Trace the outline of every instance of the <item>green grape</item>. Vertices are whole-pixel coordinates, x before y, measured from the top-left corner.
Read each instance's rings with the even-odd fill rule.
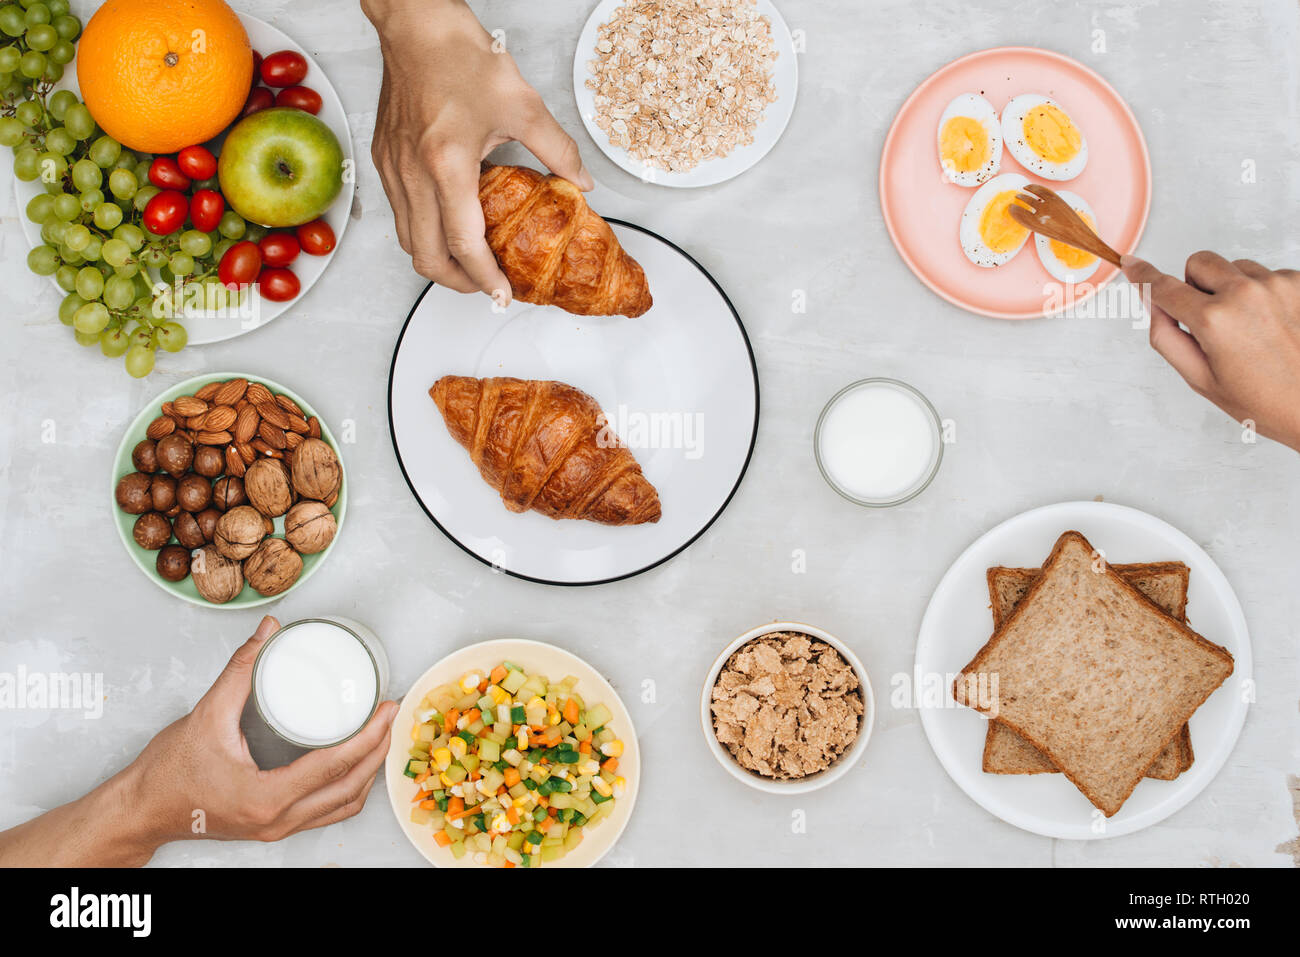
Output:
[[[68,41],[74,41],[81,32],[81,21],[74,16],[63,14],[55,17],[52,24],[61,38]]]
[[[45,152],[39,155],[39,164],[41,172],[41,178],[50,193],[56,194],[62,191],[62,181],[68,170],[68,164],[65,157],[54,152]]]
[[[219,264],[224,257],[226,253],[237,241],[236,239],[227,238],[221,240],[214,245],[211,258],[214,263]]]
[[[0,31],[11,37],[19,37],[25,33],[27,25],[24,11],[17,4],[6,4],[0,11]]]
[[[100,333],[84,333],[79,330],[74,329],[74,339],[78,345],[85,347],[90,347],[95,346],[98,342],[100,337]]]
[[[185,347],[188,338],[187,332],[183,326],[175,322],[166,322],[159,328],[157,336],[158,345],[167,352],[173,353],[178,352]]]
[[[223,237],[235,240],[242,238],[245,234],[247,225],[243,218],[232,210],[227,210],[222,216],[218,225],[218,230]]]
[[[212,241],[206,233],[198,230],[189,230],[182,233],[179,239],[179,246],[182,252],[196,258],[201,258],[212,251]]]
[[[114,237],[126,243],[132,253],[139,250],[143,244],[145,239],[143,231],[137,225],[127,223],[114,230]]]
[[[45,4],[53,18],[69,14],[70,6],[69,0],[45,0]]]
[[[0,74],[12,74],[18,70],[23,50],[17,45],[11,44],[0,48]],[[6,83],[11,78],[6,76]]]
[[[26,96],[26,84],[21,77],[11,76],[0,78],[0,100],[15,102]]]
[[[56,218],[69,223],[80,214],[80,202],[77,196],[67,193],[62,193],[52,199],[52,208]]]
[[[103,230],[112,230],[122,222],[123,213],[120,207],[114,203],[104,202],[95,209],[93,219],[95,226]]]
[[[90,335],[97,335],[106,327],[111,317],[107,307],[102,303],[95,301],[89,301],[76,310],[73,319],[74,328],[79,332]]]
[[[89,110],[83,103],[78,102],[69,106],[65,113],[63,121],[65,126],[70,133],[79,140],[86,140],[94,133],[95,127],[94,119]]]
[[[103,239],[92,233],[90,241],[80,255],[88,262],[98,262],[101,257]]]
[[[43,225],[54,217],[54,209],[55,199],[47,194],[34,196],[28,203],[25,210],[26,217],[32,222]]]
[[[26,136],[22,123],[14,117],[0,117],[0,145],[12,148],[18,146]]]
[[[41,276],[51,276],[56,272],[61,264],[57,252],[53,247],[46,245],[41,245],[30,250],[27,257],[27,263],[30,270],[34,273]]]
[[[139,183],[142,184],[149,182],[149,173],[152,163],[150,159],[141,159],[134,168],[134,172]]]
[[[90,266],[85,266],[79,271],[76,286],[77,293],[84,299],[88,301],[97,300],[102,293],[105,285],[104,278],[97,268]]]
[[[32,128],[37,126],[44,117],[44,110],[41,104],[35,100],[25,100],[15,108],[14,115],[25,127]]]
[[[61,322],[66,325],[72,325],[75,314],[81,306],[86,304],[85,300],[83,299],[73,291],[69,291],[61,303],[58,312],[58,316]]]
[[[134,173],[129,169],[115,169],[109,174],[109,190],[116,198],[126,200],[133,198],[139,185]]]
[[[116,328],[109,328],[100,334],[99,340],[101,351],[106,357],[115,358],[123,355],[131,347],[130,339],[120,327]]]
[[[75,284],[78,271],[75,267],[66,264],[62,264],[55,273],[56,282],[65,293],[70,293],[75,291]]]
[[[17,179],[28,182],[36,180],[40,175],[41,171],[40,156],[35,149],[25,146],[15,150],[14,163],[14,172]]]
[[[170,258],[168,264],[170,270],[174,276],[180,277],[184,277],[193,273],[196,267],[196,264],[193,256],[184,252],[176,252]]]
[[[72,177],[73,183],[79,190],[84,191],[101,188],[103,180],[103,173],[99,166],[88,158],[81,158],[72,166]]]
[[[65,71],[64,66],[55,62],[47,57],[46,66],[40,78],[43,83],[55,84],[61,80]]]
[[[133,278],[139,275],[140,267],[136,261],[129,259],[126,263],[120,266],[114,267],[115,274],[128,278]]]
[[[111,309],[120,310],[128,308],[133,302],[135,298],[135,287],[132,279],[114,275],[106,280],[102,295],[104,303]]]
[[[193,181],[192,186],[193,190],[205,189],[219,191],[220,187],[219,180],[215,177],[209,179]]]
[[[105,169],[112,167],[121,155],[122,148],[120,143],[108,135],[102,135],[91,143],[87,156],[99,167]]]
[[[51,94],[47,102],[47,109],[52,117],[59,122],[63,122],[68,109],[79,102],[76,94],[69,90],[59,90]]]
[[[143,348],[151,348],[153,344],[153,330],[146,322],[141,322],[130,334],[132,345],[137,345]],[[143,311],[147,316],[152,306],[152,297],[142,297],[136,304],[136,308]]]
[[[40,233],[41,239],[45,242],[56,246],[62,242],[62,238],[56,238],[55,234],[58,221],[52,219],[48,222],[40,226]]]
[[[66,236],[70,226],[68,222],[57,219],[55,219],[48,223],[42,229],[43,234],[48,233],[48,241],[58,244],[63,244],[66,240]]]
[[[150,347],[146,347],[135,344],[130,347],[125,354],[125,366],[129,375],[136,378],[141,378],[148,375],[153,370],[155,359],[155,350]]]
[[[30,27],[26,33],[26,43],[30,49],[42,52],[47,52],[60,40],[56,29],[46,23],[42,23]]]
[[[140,258],[144,265],[154,268],[162,269],[168,261],[168,253],[163,249],[154,245],[149,245],[142,250]]]
[[[146,183],[139,187],[133,198],[133,205],[136,210],[142,212],[148,204],[149,201],[161,191],[151,183]]]
[[[29,79],[39,79],[45,71],[47,62],[44,53],[34,50],[30,50],[21,57],[18,73]]]
[[[25,21],[28,27],[39,24],[50,24],[52,17],[51,11],[48,6],[42,2],[35,2],[26,7]]]
[[[123,148],[113,165],[111,170],[128,170],[133,171],[139,160],[139,159],[133,151]]]
[[[269,230],[265,227],[255,223],[248,223],[246,229],[244,236],[245,240],[257,243],[266,236]]]
[[[82,192],[80,198],[80,202],[82,210],[87,213],[92,213],[105,203],[105,198],[101,189],[92,189],[91,190]]]
[[[73,251],[79,253],[86,248],[89,244],[91,237],[90,231],[86,226],[79,224],[74,224],[69,228],[64,241],[65,245]]]
[[[45,138],[46,150],[65,157],[75,150],[77,143],[74,137],[63,128],[58,128],[49,132]]]
[[[61,66],[69,65],[75,57],[75,47],[73,43],[60,37],[47,53],[50,62]]]

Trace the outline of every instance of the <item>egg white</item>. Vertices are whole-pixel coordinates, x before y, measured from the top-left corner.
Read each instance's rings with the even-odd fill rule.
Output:
[[[966,93],[958,96],[948,104],[940,118],[936,134],[936,143],[940,150],[940,165],[946,181],[962,187],[973,188],[989,180],[1000,171],[1003,152],[1003,137],[997,112],[990,102],[978,94]],[[990,144],[990,161],[975,171],[958,171],[945,162],[942,152],[942,132],[948,121],[955,117],[969,117],[978,122],[984,130]]]
[[[959,228],[959,240],[966,256],[975,265],[984,268],[991,268],[1005,264],[1017,255],[1028,240],[1029,234],[1012,250],[1002,253],[995,252],[986,245],[980,232],[980,221],[990,201],[998,194],[1007,190],[1022,190],[1031,182],[1026,176],[1014,173],[1004,173],[981,185],[969,201],[961,217]]]
[[[1034,234],[1036,251],[1043,266],[1056,280],[1068,285],[1086,281],[1099,269],[1101,259],[1096,258],[1090,265],[1077,269],[1073,269],[1060,260],[1051,249],[1050,240],[1041,234]],[[1096,227],[1097,217],[1089,204],[1075,193],[1062,190],[1057,193],[1072,209],[1084,213]]]
[[[1079,130],[1081,139],[1079,151],[1073,158],[1064,162],[1052,162],[1038,155],[1024,141],[1024,124],[1027,114],[1034,108],[1043,104],[1053,105],[1069,116],[1069,111],[1055,101],[1041,94],[1022,94],[1013,98],[1002,111],[1002,132],[1006,147],[1016,161],[1026,169],[1046,179],[1061,181],[1073,179],[1082,173],[1088,161],[1088,144],[1082,130],[1071,116],[1071,120]]]

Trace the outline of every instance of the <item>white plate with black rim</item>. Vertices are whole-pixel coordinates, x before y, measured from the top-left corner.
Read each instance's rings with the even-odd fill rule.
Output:
[[[758,428],[758,373],[745,329],[723,290],[691,257],[670,242],[642,228],[610,220],[620,243],[644,268],[656,304],[640,318],[573,316],[557,308],[516,302],[501,312],[484,296],[465,296],[440,286],[429,286],[414,306],[399,337],[390,372],[389,415],[395,453],[414,496],[435,524],[463,550],[496,570],[543,584],[590,585],[626,578],[653,568],[685,549],[713,523],[730,501],[748,466]],[[428,391],[444,375],[554,380],[573,385],[595,398],[660,495],[663,516],[657,523],[613,528],[581,520],[554,520],[536,512],[509,513],[498,492],[483,481],[466,450],[452,438]]]
[[[794,110],[798,86],[798,60],[791,31],[771,0],[756,0],[758,12],[768,18],[777,55],[772,77],[777,97],[776,102],[768,104],[751,143],[737,148],[726,156],[707,160],[688,171],[673,172],[650,166],[631,156],[627,149],[613,144],[609,136],[596,125],[595,93],[585,85],[592,76],[588,63],[595,58],[599,29],[626,0],[602,0],[592,12],[579,38],[574,59],[574,90],[579,113],[594,142],[611,161],[628,173],[650,183],[677,188],[694,188],[719,184],[742,174],[760,162],[776,145],[788,125]]]
[[[283,50],[293,50],[307,59],[310,69],[303,84],[321,94],[322,106],[317,116],[338,136],[344,157],[345,178],[342,191],[322,217],[331,226],[336,238],[335,249],[325,256],[300,255],[290,267],[300,281],[300,294],[287,302],[273,302],[258,296],[250,310],[234,314],[188,311],[183,320],[190,345],[201,345],[231,339],[261,327],[298,304],[328,267],[338,249],[347,226],[355,189],[355,157],[345,110],[336,90],[323,70],[307,50],[278,28],[255,17],[238,13],[253,49],[264,55]],[[14,178],[19,221],[30,246],[42,245],[39,226],[26,217],[25,208],[31,199],[44,191],[39,181],[25,182]],[[79,94],[74,60],[55,89],[69,89]],[[224,134],[207,144],[217,154]],[[49,281],[64,295],[54,278]]]
[[[1244,615],[1230,584],[1209,555],[1186,535],[1165,522],[1139,510],[1108,503],[1086,501],[1057,504],[1022,513],[991,529],[963,552],[939,582],[925,614],[918,640],[913,678],[930,696],[915,690],[924,729],[944,769],[971,798],[995,816],[1024,830],[1054,838],[1084,840],[1120,836],[1157,824],[1186,805],[1210,783],[1230,756],[1246,717],[1253,673],[1251,646]],[[1189,719],[1194,759],[1192,767],[1171,781],[1143,778],[1117,814],[1107,819],[1061,774],[1004,775],[983,772],[982,759],[987,722],[979,713],[956,704],[951,695],[952,679],[988,640],[993,629],[985,571],[992,566],[1039,567],[1066,530],[1079,530],[1110,563],[1183,562],[1190,568],[1186,617],[1190,627],[1207,639],[1226,648],[1234,657],[1234,671]]]

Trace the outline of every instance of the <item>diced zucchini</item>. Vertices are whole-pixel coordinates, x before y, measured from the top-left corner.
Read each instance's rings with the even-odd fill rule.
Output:
[[[612,714],[606,706],[603,704],[597,704],[587,710],[585,724],[590,728],[595,728],[602,727],[612,719]]]
[[[519,690],[527,681],[527,675],[521,670],[511,669],[507,675],[500,684],[501,688],[512,695],[516,695]]]

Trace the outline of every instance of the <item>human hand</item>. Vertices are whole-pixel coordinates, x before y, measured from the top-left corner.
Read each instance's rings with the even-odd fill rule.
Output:
[[[1197,252],[1186,261],[1185,282],[1163,273],[1147,262],[1132,256],[1121,257],[1126,278],[1142,287],[1151,318],[1150,342],[1196,391],[1240,422],[1253,419],[1255,431],[1300,450],[1300,271],[1272,270],[1248,259],[1231,262],[1212,252]]]
[[[485,221],[478,198],[480,162],[494,147],[518,139],[556,174],[589,191],[595,183],[583,165],[577,145],[552,116],[539,94],[523,79],[511,55],[484,30],[464,0],[363,0],[363,9],[379,33],[385,67],[371,152],[393,209],[399,242],[421,275],[461,292],[484,291],[506,305],[511,299],[510,285],[485,240]]]

